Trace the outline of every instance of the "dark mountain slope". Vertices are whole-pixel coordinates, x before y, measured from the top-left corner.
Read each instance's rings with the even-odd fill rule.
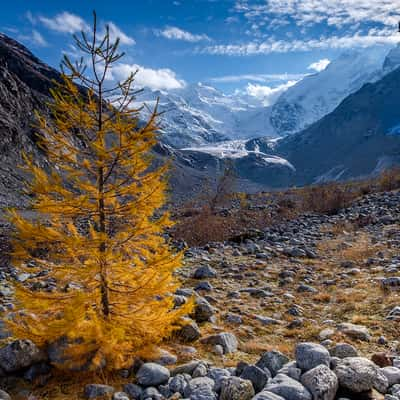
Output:
[[[38,162],[44,162],[46,158],[38,151],[35,141],[35,132],[33,127],[34,119],[34,111],[46,112],[46,104],[49,100],[49,91],[53,79],[60,79],[60,73],[46,65],[39,60],[26,48],[14,40],[0,33],[0,205],[19,204],[21,199],[19,192],[21,185],[21,173],[16,167],[21,161],[21,156],[23,152],[34,155]]]

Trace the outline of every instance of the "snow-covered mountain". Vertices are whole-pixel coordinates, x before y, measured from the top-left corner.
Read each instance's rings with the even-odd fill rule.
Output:
[[[349,95],[357,91],[367,82],[376,82],[400,64],[400,49],[396,48],[387,55],[388,51],[387,47],[378,47],[357,51],[347,51],[330,63],[326,69],[320,72],[306,77],[283,93],[272,107],[270,121],[276,132],[280,135],[292,134],[300,131],[331,112]]]
[[[149,113],[154,106],[156,98],[159,98],[159,111],[163,112],[160,121],[160,129],[162,133],[162,141],[176,148],[200,146],[211,143],[229,140],[266,136],[276,136],[270,123],[268,111],[256,98],[249,99],[238,95],[226,95],[212,87],[200,83],[189,85],[182,89],[167,91],[156,91],[146,90],[137,97],[138,104],[145,102],[148,108],[145,112]]]
[[[378,47],[356,51],[347,51],[331,62],[324,71],[307,76],[282,94],[273,106],[265,107],[262,100],[239,92],[228,95],[212,87],[200,83],[188,85],[182,89],[166,91],[154,91],[147,89],[137,98],[138,105],[145,102],[150,109],[144,112],[149,113],[155,103],[155,99],[159,98],[159,109],[163,114],[160,121],[163,142],[176,148],[191,148],[208,145],[214,143],[265,137],[270,138],[281,137],[301,131],[331,112],[348,96],[361,88],[365,83],[377,81],[400,65],[400,45],[389,51],[387,47]]]

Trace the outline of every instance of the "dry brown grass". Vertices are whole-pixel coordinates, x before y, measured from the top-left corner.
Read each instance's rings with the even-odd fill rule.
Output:
[[[400,167],[383,172],[380,176],[363,181],[354,181],[343,183],[333,183],[295,188],[277,192],[261,192],[256,194],[232,193],[224,190],[223,202],[211,192],[206,191],[201,202],[196,203],[195,199],[189,204],[174,212],[175,218],[178,222],[172,232],[174,238],[186,241],[190,246],[203,245],[212,241],[224,241],[235,235],[245,232],[253,228],[261,229],[282,223],[284,221],[291,220],[306,212],[334,215],[340,210],[349,206],[362,195],[400,188]],[[352,232],[371,223],[371,218],[367,216],[355,221],[340,223],[330,228],[335,233],[339,234],[344,231]],[[264,209],[256,207],[264,205]],[[225,192],[230,193],[228,197]]]
[[[330,302],[332,298],[330,294],[320,292],[322,293],[319,293],[314,296],[313,295],[313,300],[317,302],[325,303],[329,303]]]
[[[394,190],[400,188],[400,167],[393,167],[393,168],[386,170],[382,172],[378,179],[378,184],[380,191],[389,191]]]
[[[330,214],[335,214],[340,210],[350,205],[353,200],[359,196],[359,192],[352,190],[352,186],[336,183],[308,187],[301,191],[299,191],[301,204],[301,208],[305,211],[310,211],[318,213],[332,215]]]
[[[258,355],[262,353],[270,350],[270,345],[262,341],[258,338],[253,338],[255,339],[248,340],[244,342],[242,342],[240,346],[240,350],[246,353],[251,354]]]
[[[212,212],[210,208],[205,206],[200,209],[198,213],[189,217],[181,218],[172,231],[173,236],[177,239],[184,240],[190,246],[200,246],[212,242],[222,242],[242,233],[250,229],[262,229],[271,224],[270,215],[263,210],[251,211],[245,208],[233,209],[228,212]]]

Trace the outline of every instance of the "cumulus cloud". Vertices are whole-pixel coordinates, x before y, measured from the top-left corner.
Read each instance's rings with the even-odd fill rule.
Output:
[[[191,42],[210,41],[211,40],[207,35],[203,34],[193,34],[187,31],[185,31],[177,27],[174,27],[170,26],[172,27],[167,27],[163,30],[159,30],[155,32],[159,36],[161,36],[171,40],[180,40],[184,41]]]
[[[81,17],[71,13],[67,12],[63,12],[56,15],[52,18],[41,16],[38,17],[39,21],[48,28],[55,31],[64,33],[68,33],[72,34],[77,32],[89,30],[89,26]]]
[[[51,30],[59,32],[72,34],[77,32],[88,31],[91,29],[87,22],[79,16],[68,12],[63,12],[56,15],[52,18],[42,16],[36,17],[32,15],[29,11],[26,16],[31,23],[34,24],[38,21]],[[135,45],[135,40],[122,31],[116,24],[110,21],[105,24],[109,26],[110,36],[113,41],[118,37],[120,39],[120,43],[124,45]],[[104,28],[101,33],[104,34]]]
[[[331,61],[328,59],[322,59],[309,65],[307,69],[309,70],[313,70],[317,72],[320,72],[326,69],[326,68],[330,63]]]
[[[133,45],[136,43],[134,39],[123,32],[117,25],[112,22],[108,22],[107,24],[109,27],[110,37],[112,40],[116,40],[116,38],[120,38],[120,43],[124,45]]]
[[[265,106],[269,106],[275,103],[279,96],[289,88],[297,83],[299,81],[292,80],[273,88],[269,86],[265,86],[257,84],[248,83],[246,89],[246,93],[250,96],[254,97],[262,101]]]
[[[146,87],[155,90],[166,90],[183,88],[185,85],[185,81],[181,80],[177,77],[175,72],[170,69],[166,68],[155,69],[149,68],[136,64],[131,64],[119,63],[113,67],[110,77],[110,79],[118,80],[122,80],[127,78],[131,72],[138,71],[135,78],[135,83],[137,87]]]
[[[337,49],[347,49],[357,47],[364,48],[380,44],[385,45],[390,45],[397,44],[399,40],[398,35],[383,35],[387,32],[378,32],[365,35],[358,34],[343,36],[320,37],[316,39],[304,40],[295,40],[291,41],[270,39],[263,42],[258,42],[254,41],[242,44],[226,44],[207,46],[198,50],[196,52],[219,55],[235,55],[239,56],[276,53],[301,52],[314,50]]]

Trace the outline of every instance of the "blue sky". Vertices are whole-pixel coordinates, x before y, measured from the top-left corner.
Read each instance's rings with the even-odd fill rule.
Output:
[[[38,56],[51,65],[57,67],[64,51],[74,55],[71,34],[90,27],[92,9],[96,9],[100,21],[111,24],[112,31],[121,37],[126,56],[115,73],[116,78],[122,77],[130,70],[138,67],[142,71],[138,78],[140,84],[162,89],[178,88],[193,82],[206,82],[227,92],[249,89],[249,83],[253,90],[281,90],[307,73],[322,69],[342,51],[350,49],[367,49],[372,46],[392,46],[400,40],[397,31],[397,23],[400,19],[400,0],[170,0],[147,0],[115,1],[72,0],[65,2],[50,0],[31,1],[17,0],[3,5],[0,17],[0,30],[6,34],[21,41]]]

